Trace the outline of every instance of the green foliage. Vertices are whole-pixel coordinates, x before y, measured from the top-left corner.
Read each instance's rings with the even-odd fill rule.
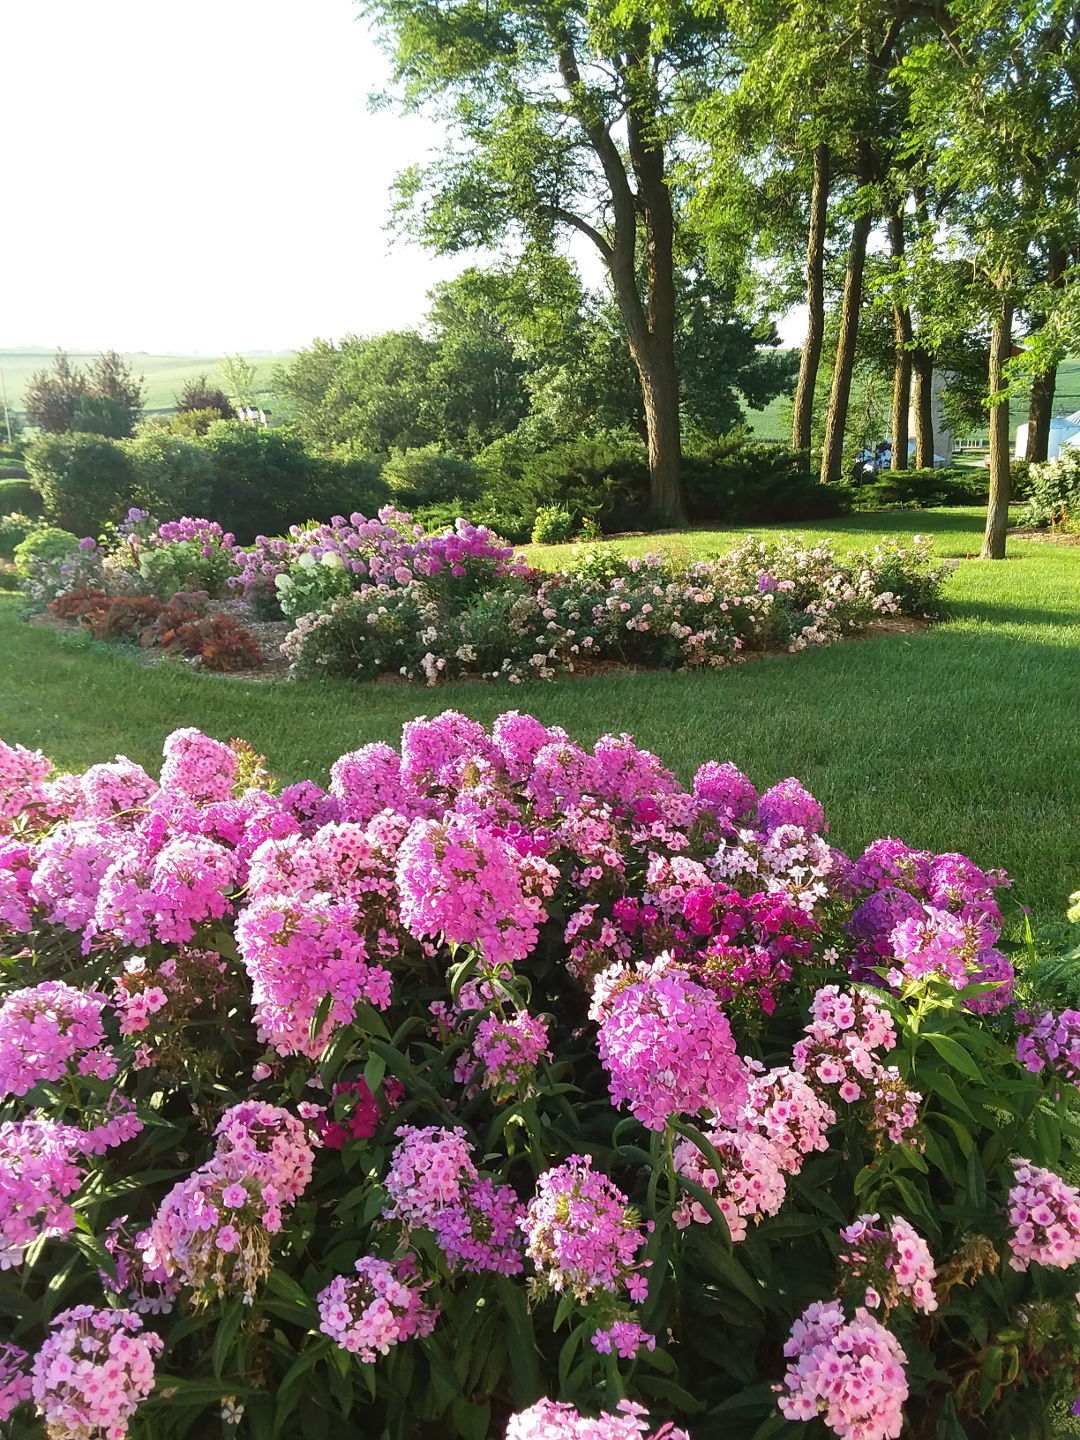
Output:
[[[15,512],[0,515],[0,558],[13,559],[15,549],[19,544],[35,531],[41,528],[41,522],[25,514]]]
[[[13,556],[16,571],[23,580],[31,576],[33,564],[42,561],[61,560],[79,550],[79,537],[66,530],[55,527],[44,527],[38,529],[22,540],[15,548]]]
[[[392,502],[407,509],[427,505],[444,505],[455,500],[467,507],[480,491],[483,477],[476,464],[444,453],[435,445],[394,452],[382,467],[381,477]]]
[[[176,408],[179,413],[213,411],[218,419],[235,420],[235,413],[229,398],[221,388],[213,384],[205,372],[188,378],[176,398]]]
[[[1029,495],[1025,521],[1037,526],[1057,525],[1070,530],[1080,525],[1080,451],[1073,447],[1066,447],[1055,460],[1042,464],[1031,464],[1028,485]]]
[[[105,525],[120,518],[129,506],[135,491],[135,474],[130,458],[120,444],[96,435],[72,433],[61,435],[44,435],[32,444],[27,453],[27,466],[34,486],[42,495],[46,517],[64,527],[85,536],[98,534]]]
[[[556,506],[541,506],[537,510],[531,534],[531,542],[535,544],[551,544],[564,542],[572,538],[577,527],[574,517],[569,510]]]
[[[988,490],[988,479],[985,472],[954,468],[934,469],[884,470],[872,476],[857,475],[851,482],[853,503],[856,509],[878,509],[908,506],[925,508],[968,505],[986,501]]]
[[[831,518],[844,513],[848,507],[845,493],[840,487],[819,484],[801,469],[799,457],[787,447],[754,441],[744,430],[700,446],[684,458],[683,475],[689,513],[695,521],[720,521],[739,524]]]
[[[42,497],[28,479],[18,478],[0,479],[0,512],[19,512],[37,516],[41,514],[43,507]]]
[[[593,519],[605,533],[646,527],[649,519],[649,474],[645,443],[629,431],[593,435],[528,456],[522,461],[520,488],[535,506],[552,506],[569,510],[577,521]]]
[[[324,510],[318,490],[322,472],[317,461],[308,454],[299,439],[286,430],[260,428],[237,421],[219,420],[210,425],[203,443],[216,471],[209,509],[213,517],[241,543],[248,543],[258,534],[273,535]]]
[[[222,598],[230,594],[226,582],[235,569],[231,551],[216,545],[190,541],[175,541],[157,546],[142,546],[138,551],[138,570],[148,593],[165,600],[179,592],[204,591],[212,598]]]
[[[71,432],[83,432],[114,439],[126,438],[132,434],[132,418],[130,412],[119,402],[107,396],[89,393],[80,397],[72,415],[70,428]]]
[[[124,448],[132,463],[139,507],[148,509],[162,520],[204,515],[211,509],[216,473],[214,461],[206,449],[193,441],[155,427],[143,427],[138,435],[126,442]]]

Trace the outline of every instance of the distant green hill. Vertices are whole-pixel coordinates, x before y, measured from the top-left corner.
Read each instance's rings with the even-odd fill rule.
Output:
[[[220,385],[219,356],[173,356],[136,353],[124,355],[137,375],[142,374],[146,380],[145,407],[148,412],[174,409],[177,394],[186,380],[205,372],[212,382]],[[22,411],[24,388],[31,375],[51,363],[51,351],[32,348],[21,351],[0,350],[0,368],[7,393],[8,404],[16,411]],[[283,355],[247,357],[256,365],[263,396],[269,401],[270,378],[274,366],[289,356]],[[87,360],[94,352],[70,352],[74,363]]]

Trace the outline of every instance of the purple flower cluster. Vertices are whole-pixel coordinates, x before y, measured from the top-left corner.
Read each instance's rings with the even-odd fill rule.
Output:
[[[0,1270],[21,1264],[24,1250],[40,1237],[65,1235],[74,1228],[76,1218],[70,1200],[80,1187],[84,1177],[85,1134],[73,1127],[47,1119],[30,1119],[0,1123]]]
[[[1015,1017],[1023,1032],[1017,1041],[1017,1058],[1030,1073],[1038,1073],[1047,1068],[1069,1086],[1080,1084],[1080,1011],[1067,1009],[1057,1013],[1048,1010],[1034,1014],[1026,1011],[1017,1011]]]
[[[66,1075],[92,1075],[106,1080],[116,1073],[116,1057],[108,1047],[101,1017],[108,1003],[105,996],[93,990],[79,990],[61,981],[48,981],[36,986],[10,992],[0,1007],[0,1097],[24,1095],[42,1081],[56,1081]]]
[[[1011,1228],[1009,1265],[1014,1271],[1025,1271],[1033,1263],[1053,1268],[1067,1268],[1080,1259],[1080,1192],[1051,1171],[1017,1158],[1013,1163],[1015,1183],[1008,1193],[1007,1212]]]

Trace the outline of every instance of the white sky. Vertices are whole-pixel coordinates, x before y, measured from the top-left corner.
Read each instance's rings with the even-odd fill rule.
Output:
[[[429,123],[388,110],[370,114],[367,99],[386,79],[387,65],[349,0],[141,0],[7,0],[0,29],[4,58],[0,111],[6,120],[5,166],[16,184],[6,197],[0,241],[0,350],[34,346],[192,354],[297,348],[313,339],[413,325],[422,317],[429,288],[468,262],[437,259],[385,232],[390,184],[396,172],[438,148],[441,133]],[[801,342],[801,324],[782,326],[787,343]]]
[[[11,0],[2,7],[3,80],[0,109],[6,120],[5,168],[17,187],[7,193],[0,242],[0,349],[32,345],[191,353],[295,348],[318,336],[373,331],[415,323],[424,311],[426,290],[457,268],[385,233],[389,185],[395,173],[438,143],[439,134],[420,120],[368,111],[367,97],[385,78],[386,64],[348,0],[139,0]]]

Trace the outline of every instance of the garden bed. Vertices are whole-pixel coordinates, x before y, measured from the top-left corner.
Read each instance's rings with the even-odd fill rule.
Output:
[[[275,793],[261,756],[187,728],[168,736],[159,780],[123,757],[58,776],[41,753],[0,744],[0,876],[4,878],[0,995],[0,1304],[14,1326],[0,1353],[0,1414],[14,1440],[37,1440],[39,1406],[64,1440],[88,1423],[137,1440],[216,1432],[223,1418],[242,1440],[375,1433],[399,1440],[636,1438],[629,1396],[659,1440],[747,1440],[800,1421],[842,1436],[1032,1440],[1073,1402],[1079,1350],[1080,1196],[1073,1187],[1080,1016],[1059,1007],[1064,955],[1037,964],[1002,941],[1008,879],[965,858],[881,839],[851,859],[832,847],[821,805],[793,778],[760,791],[731,764],[705,762],[689,787],[624,735],[585,746],[517,711],[485,727],[450,711],[338,758],[326,789],[307,781]]]

